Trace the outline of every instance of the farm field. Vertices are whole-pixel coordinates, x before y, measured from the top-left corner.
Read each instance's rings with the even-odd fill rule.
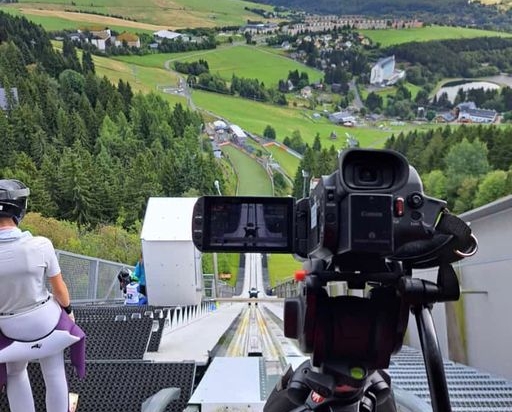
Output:
[[[511,37],[512,33],[499,32],[458,27],[444,26],[427,26],[429,27],[394,30],[361,30],[361,33],[368,37],[374,42],[380,43],[382,47],[393,45],[417,41],[422,42],[433,40],[443,40],[450,39],[471,38],[488,36],[491,37]]]
[[[151,34],[156,31],[167,28],[166,26],[161,26],[131,21],[118,18],[75,12],[66,12],[55,10],[47,10],[32,8],[19,8],[19,6],[13,6],[12,3],[8,6],[4,5],[0,6],[0,10],[9,14],[19,16],[23,16],[34,23],[39,24],[46,30],[50,31],[69,30],[76,30],[81,27],[88,26],[100,26],[107,27],[118,32],[144,33]]]
[[[155,54],[146,56],[116,56],[115,59],[125,62],[142,66],[163,67],[168,62],[172,70],[172,61],[192,62],[200,59],[207,60],[211,73],[218,74],[226,80],[230,80],[233,74],[245,78],[258,79],[268,87],[277,87],[278,81],[287,78],[289,71],[297,70],[301,72],[306,72],[311,82],[319,80],[323,77],[322,73],[290,59],[268,51],[267,48],[244,45],[236,45],[234,46],[226,46],[211,50],[205,50],[182,53]]]
[[[496,6],[500,10],[506,11],[512,8],[512,1],[510,0],[478,0],[481,4],[489,6],[489,5],[493,5]]]
[[[71,3],[67,0],[23,0],[17,3],[1,7],[17,10],[28,18],[32,20],[32,16],[59,18],[63,24],[67,21],[78,22],[98,22],[99,13],[106,19],[110,19],[109,15],[116,16],[122,16],[127,19],[124,25],[128,26],[131,21],[164,28],[175,29],[191,27],[218,27],[244,24],[247,20],[256,19],[257,15],[244,8],[272,9],[270,6],[239,0],[217,0],[213,2],[202,0],[175,0],[167,2],[163,2],[156,0],[114,0],[110,1],[98,0],[93,3],[88,0],[75,0]],[[108,25],[118,25],[122,19],[103,20]],[[68,27],[69,26],[54,28],[52,30]],[[57,21],[51,24],[56,25]],[[149,30],[153,28],[145,27]]]

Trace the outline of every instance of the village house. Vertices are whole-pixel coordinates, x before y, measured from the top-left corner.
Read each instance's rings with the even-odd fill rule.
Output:
[[[331,122],[337,124],[349,125],[351,126],[355,125],[356,121],[355,117],[352,113],[344,111],[340,111],[340,112],[331,113],[328,117]]]
[[[132,33],[125,32],[115,37],[115,46],[120,47],[124,45],[125,44],[129,47],[131,47],[140,48],[141,44],[140,45],[140,40],[138,36]]]
[[[306,86],[302,88],[300,92],[301,96],[301,97],[306,98],[310,98],[312,95],[312,89],[310,86]]]
[[[240,30],[242,33],[259,34],[264,34],[276,32],[278,30],[278,26],[276,23],[272,23],[266,22],[268,23],[259,23],[247,24],[241,27]]]
[[[247,137],[247,135],[240,126],[232,124],[228,126],[231,133],[232,139],[239,144],[244,144]]]
[[[98,30],[89,30],[91,37],[89,40],[92,45],[96,46],[98,50],[99,50],[105,51],[107,44],[108,46],[111,42],[111,30],[107,28],[106,29]]]

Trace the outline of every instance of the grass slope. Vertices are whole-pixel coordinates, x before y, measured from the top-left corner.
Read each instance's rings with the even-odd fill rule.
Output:
[[[286,136],[290,137],[295,130],[299,131],[303,140],[312,145],[316,132],[320,134],[322,144],[328,147],[332,144],[339,148],[345,141],[345,133],[350,133],[360,140],[362,146],[369,147],[381,147],[390,134],[388,131],[378,129],[362,128],[346,128],[334,125],[325,118],[316,119],[312,118],[313,111],[302,109],[270,105],[239,98],[201,91],[194,90],[192,96],[194,103],[201,109],[215,113],[242,127],[242,128],[261,135],[267,125],[272,125],[276,131],[278,141],[282,141]],[[329,137],[332,131],[336,132],[339,138],[333,141]]]
[[[158,67],[163,67],[166,62],[172,67],[172,61],[192,62],[200,59],[207,60],[211,73],[217,73],[226,80],[230,80],[233,74],[246,78],[256,78],[268,87],[277,87],[279,79],[286,79],[290,71],[306,72],[311,82],[319,80],[323,77],[322,73],[290,59],[268,51],[266,48],[243,45],[224,46],[216,49],[183,53],[163,54],[157,54],[146,56],[117,56],[118,60],[139,65]]]
[[[96,0],[92,2],[88,0],[76,0],[72,2],[68,0],[20,0],[22,1],[1,8],[8,8],[17,10],[31,20],[36,17],[51,17],[60,20],[44,21],[52,26],[51,30],[62,29],[71,26],[77,28],[85,21],[92,22],[97,21],[98,16],[90,13],[98,13],[106,16],[110,15],[121,16],[131,20],[151,25],[173,29],[192,27],[218,27],[245,24],[249,19],[257,20],[259,16],[245,9],[246,8],[273,9],[269,6],[240,0],[216,0],[212,2],[204,0],[172,0],[164,2],[157,0]],[[106,24],[125,25],[113,20]],[[60,22],[63,26],[57,27]],[[44,25],[46,29],[51,29]]]
[[[231,145],[222,146],[223,153],[228,157],[238,174],[238,190],[237,195],[242,196],[272,196],[272,187],[269,176],[261,165],[255,161],[255,159]]]

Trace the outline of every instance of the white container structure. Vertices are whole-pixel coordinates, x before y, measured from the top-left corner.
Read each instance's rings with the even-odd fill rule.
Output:
[[[193,207],[198,198],[174,198],[150,197],[148,203],[141,233],[142,251],[144,258],[148,304],[156,306],[181,306],[196,305],[201,302],[203,286],[202,279],[201,253],[196,249],[192,241],[191,223]]]

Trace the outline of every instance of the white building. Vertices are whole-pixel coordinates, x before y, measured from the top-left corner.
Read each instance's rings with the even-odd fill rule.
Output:
[[[395,59],[394,55],[392,55],[378,60],[376,64],[371,68],[370,84],[375,85],[379,85],[383,86],[387,85],[391,85],[395,83],[399,80],[405,77],[405,71],[395,69]]]
[[[233,136],[234,137],[240,140],[242,140],[246,138],[247,136],[246,134],[241,127],[237,126],[238,125],[231,124],[229,127],[231,132]]]
[[[154,32],[153,35],[156,41],[160,42],[165,39],[170,40],[175,40],[183,36],[181,35],[183,34],[167,30],[159,30],[161,31]]]

